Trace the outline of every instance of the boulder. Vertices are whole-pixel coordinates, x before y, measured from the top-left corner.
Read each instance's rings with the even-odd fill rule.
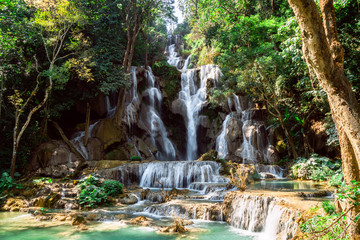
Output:
[[[179,99],[177,99],[173,101],[171,106],[171,110],[173,114],[180,114],[185,120],[186,118],[186,106],[183,100]]]
[[[86,222],[85,218],[83,217],[85,216],[80,215],[76,215],[73,217],[72,224],[74,226],[82,224],[85,224]]]
[[[103,145],[104,150],[114,143],[119,142],[123,139],[124,134],[121,128],[116,127],[116,124],[114,119],[102,119],[97,125],[93,131],[94,131],[95,137],[99,139]]]
[[[101,214],[97,213],[89,213],[88,215],[87,213],[86,220],[89,221],[97,221],[101,219]]]
[[[206,153],[205,153],[198,159],[195,161],[212,161],[216,159],[218,155],[218,152],[215,150],[211,149],[211,150]]]
[[[128,195],[119,201],[123,204],[125,204],[129,205],[137,203],[138,201],[137,197],[133,194],[128,194]]]
[[[1,208],[1,211],[10,211],[15,212],[20,211],[23,209],[29,208],[27,203],[23,197],[11,197],[7,199],[5,203]]]
[[[32,199],[30,203],[32,205],[30,206],[36,207],[53,208],[58,200],[61,198],[61,195],[57,193],[53,193],[48,196],[42,196]]]
[[[144,216],[140,216],[132,219],[128,222],[133,225],[146,226],[150,226],[152,221],[151,219],[147,218]]]

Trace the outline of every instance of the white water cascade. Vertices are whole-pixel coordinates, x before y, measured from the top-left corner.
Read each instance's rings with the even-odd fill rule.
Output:
[[[85,132],[86,131],[81,131],[76,133],[75,137],[74,137],[70,140],[78,151],[84,158],[86,160],[90,159],[89,158],[88,150],[87,149],[84,144]],[[92,136],[92,132],[94,128],[99,122],[100,121],[96,121],[96,122],[90,125],[89,128],[89,138],[93,137]],[[70,152],[69,156],[71,154]]]
[[[187,69],[190,62],[191,56],[189,56],[186,60],[181,72],[181,90],[179,93],[179,99],[186,110],[184,115],[186,115],[185,121],[187,132],[187,141],[186,160],[190,161],[195,160],[198,156],[197,131],[199,124],[199,114],[206,102],[207,90],[207,83],[208,79],[212,79],[215,85],[218,80],[222,75],[220,68],[215,65],[207,65],[201,66],[200,73],[200,82],[197,77],[197,69]],[[169,46],[169,50],[168,63],[173,66],[178,67],[181,57],[177,57],[179,55],[176,51],[176,45],[174,44]]]
[[[229,181],[227,179],[220,176],[219,173],[221,166],[219,163],[202,161],[201,162],[175,161],[177,162],[156,162],[147,164],[141,177],[140,186],[145,187],[162,188],[160,187],[169,188],[188,188],[191,184],[196,182],[203,183],[225,183]]]
[[[230,222],[232,226],[242,229],[254,232],[262,232],[260,239],[290,239],[295,233],[297,227],[296,220],[296,212],[292,211],[287,208],[280,207],[275,197],[269,197],[250,195],[239,195],[232,201],[231,205]]]
[[[216,142],[216,149],[218,153],[218,157],[224,159],[228,154],[228,149],[226,137],[227,131],[227,126],[232,116],[232,114],[228,114],[225,119],[222,125],[222,129],[220,135],[217,137]]]
[[[149,117],[148,117],[150,124],[150,133],[153,145],[157,146],[160,150],[157,157],[162,160],[175,160],[176,152],[174,146],[168,137],[166,129],[164,124],[159,113],[162,99],[162,95],[159,89],[155,87],[155,77],[150,67],[149,66],[146,73],[148,82],[148,89],[144,91],[149,97]]]

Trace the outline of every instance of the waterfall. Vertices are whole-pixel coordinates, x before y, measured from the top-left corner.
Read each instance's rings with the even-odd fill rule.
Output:
[[[215,190],[220,189],[221,184],[229,183],[227,179],[218,175],[222,164],[211,161],[201,161],[197,162],[183,161],[158,161],[160,162],[140,163],[127,164],[114,168],[101,170],[96,173],[107,178],[117,180],[126,185],[130,185],[138,183],[142,188],[161,188],[163,183],[163,188],[191,188],[195,183],[201,186],[205,186],[208,182],[210,189]],[[213,183],[214,187],[210,187],[211,183]],[[206,187],[200,187],[203,189]]]
[[[219,171],[221,167],[220,163],[203,161],[201,162],[188,162],[181,161],[177,162],[156,162],[147,164],[147,165],[141,177],[140,186],[143,187],[162,188],[160,187],[169,188],[188,188],[191,184],[195,182],[210,183],[226,183],[227,179],[224,178],[219,175]]]
[[[230,216],[230,224],[235,227],[254,232],[262,232],[262,236],[261,239],[291,239],[295,232],[297,227],[296,220],[296,211],[280,206],[275,197],[271,197],[243,194],[245,195],[236,195],[231,203]]]
[[[266,178],[270,173],[270,176],[274,177],[279,179],[284,178],[284,169],[276,165],[271,165],[255,164],[255,167],[258,173],[259,171],[261,178]]]
[[[183,70],[189,69],[188,68],[189,63],[190,65],[191,59],[191,55],[189,55],[185,61],[184,65],[182,69]]]
[[[227,115],[222,125],[222,129],[220,135],[217,137],[216,142],[216,149],[218,153],[218,157],[221,158],[225,158],[228,154],[228,148],[227,144],[228,144],[226,139],[227,129],[228,122],[229,122],[232,116],[231,112],[230,114]]]
[[[106,104],[107,114],[106,118],[110,118],[114,117],[114,116],[116,109],[116,105],[115,107],[111,107],[110,97],[108,96],[105,97]]]
[[[222,75],[220,68],[215,65],[205,65],[200,67],[200,82],[198,82],[196,69],[188,69],[188,66],[191,60],[191,55],[185,61],[183,68],[181,70],[181,90],[178,98],[186,110],[183,114],[185,120],[187,132],[186,160],[190,161],[195,160],[198,156],[197,131],[199,124],[199,114],[206,102],[207,88],[207,81],[212,78],[214,86]],[[169,45],[168,60],[169,65],[174,66],[178,68],[179,62],[182,60],[177,51],[178,39],[176,35],[175,40],[175,44]]]
[[[231,112],[226,117],[224,121],[220,132],[216,140],[216,149],[220,157],[225,159],[229,154],[234,155],[242,159],[243,163],[248,163],[255,164],[260,162],[265,162],[268,164],[274,164],[277,156],[275,148],[270,145],[267,134],[264,122],[262,119],[262,114],[261,109],[254,108],[253,103],[244,97],[240,97],[233,93],[227,100],[227,104]],[[276,176],[282,176],[282,173],[274,169],[269,168],[272,172],[276,171]],[[234,135],[234,129],[239,129],[239,136]],[[239,145],[235,144],[239,141]],[[241,140],[235,140],[240,138]]]
[[[181,57],[179,57],[177,52],[176,51],[176,44],[173,44],[168,47],[169,49],[169,57],[167,63],[168,61],[169,65],[174,66],[178,68],[179,62],[181,61]]]
[[[256,127],[251,120],[245,120],[243,124],[242,133],[243,131],[243,138],[242,153],[243,163],[248,162],[255,163],[257,159],[257,150],[253,144],[252,143],[254,142],[252,138],[257,137],[256,132]]]
[[[157,156],[160,160],[175,160],[176,154],[175,149],[172,143],[168,137],[166,129],[164,124],[157,110],[160,108],[161,103],[162,99],[162,95],[159,89],[155,87],[155,77],[150,67],[148,67],[147,74],[148,83],[149,87],[145,92],[149,97],[149,110],[150,132],[151,138],[154,146],[157,146],[160,150]],[[161,140],[160,144],[155,139],[159,137]]]
[[[86,131],[80,131],[75,134],[75,137],[70,140],[78,151],[84,158],[85,160],[89,160],[89,155],[87,149],[84,144],[85,132]],[[92,132],[94,128],[99,122],[100,121],[96,121],[96,122],[90,125],[89,126],[89,136],[87,137],[91,138],[92,136]],[[70,152],[69,154],[71,154]]]

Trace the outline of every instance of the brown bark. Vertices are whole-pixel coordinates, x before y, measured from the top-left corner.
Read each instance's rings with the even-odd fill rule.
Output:
[[[85,131],[84,142],[84,146],[87,146],[88,141],[89,137],[89,133],[90,117],[90,104],[88,103],[87,102],[86,118]]]
[[[279,119],[281,125],[287,139],[288,145],[289,143],[289,148],[291,151],[291,153],[294,159],[298,158],[298,153],[297,153],[295,145],[292,137],[290,133],[284,123],[282,119],[282,116],[280,116]]]
[[[82,155],[75,147],[67,137],[61,128],[57,123],[53,121],[54,122],[52,122],[55,128],[57,129],[61,136],[63,140],[69,147],[74,153],[81,161],[81,162],[85,162],[85,158]]]
[[[46,102],[52,89],[52,79],[53,78],[49,77],[49,85],[45,91],[45,95],[43,101],[41,102],[36,106],[31,109],[28,114],[25,122],[21,128],[19,132],[18,133],[19,123],[20,117],[25,110],[32,97],[36,95],[39,89],[39,79],[41,74],[38,74],[36,81],[37,83],[34,89],[26,101],[21,107],[17,106],[14,107],[16,107],[15,118],[15,124],[13,134],[13,150],[11,163],[10,170],[10,175],[13,179],[14,177],[15,169],[17,153],[18,147],[22,136],[29,124],[34,113],[38,111]]]
[[[339,132],[339,138],[344,169],[344,176],[347,182],[352,180],[359,181],[360,145],[360,107],[352,90],[351,85],[344,73],[344,67],[343,63],[344,51],[337,37],[334,9],[332,0],[320,0],[321,18],[316,5],[313,0],[288,0],[294,12],[300,27],[303,45],[303,52],[307,63],[314,71],[321,85],[327,94],[333,116],[337,124]],[[352,229],[351,239],[357,238],[360,231],[359,225]],[[352,217],[356,212],[360,209],[354,209]]]

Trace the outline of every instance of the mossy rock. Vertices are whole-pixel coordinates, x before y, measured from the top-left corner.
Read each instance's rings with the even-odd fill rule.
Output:
[[[216,161],[217,159],[218,153],[217,151],[212,149],[213,150],[208,151],[208,152],[203,154],[197,161]]]
[[[104,149],[111,145],[115,142],[119,142],[121,141],[123,137],[123,133],[121,129],[117,128],[115,123],[113,119],[103,119],[98,125],[98,127],[96,133],[96,137],[101,140],[104,145]]]
[[[107,153],[104,158],[106,159],[104,160],[129,160],[129,156],[126,151],[125,152],[123,148],[119,148]]]
[[[159,77],[161,84],[160,82],[161,89],[165,98],[165,105],[167,105],[167,107],[171,107],[171,102],[176,99],[181,88],[181,74],[177,69],[176,67],[171,66],[165,61],[159,61],[154,64],[152,68],[154,75]]]

